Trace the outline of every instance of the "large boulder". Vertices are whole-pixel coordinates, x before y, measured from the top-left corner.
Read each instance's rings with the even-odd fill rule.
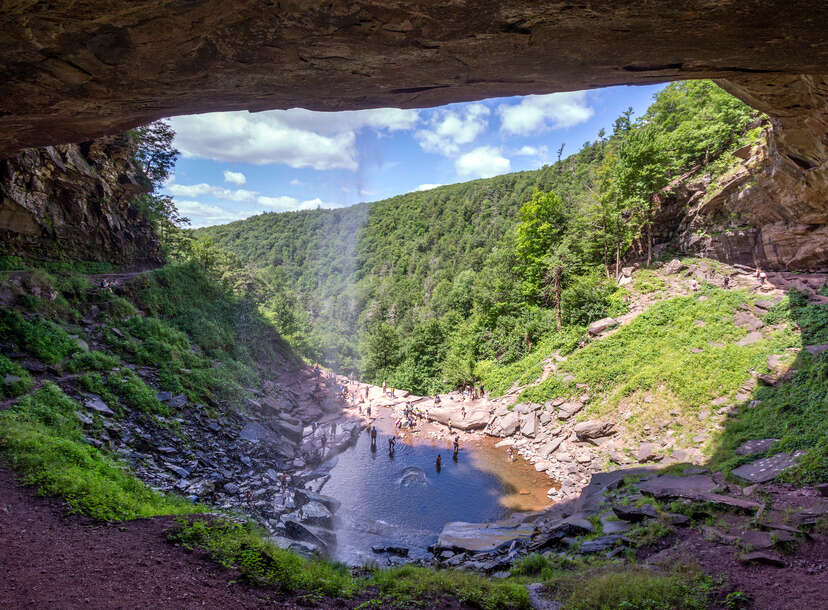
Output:
[[[611,422],[605,422],[593,420],[577,423],[573,429],[578,439],[583,441],[608,436],[614,433],[614,424]]]
[[[511,412],[500,419],[499,424],[500,432],[500,436],[507,437],[512,435],[517,431],[519,424],[519,418],[517,413]]]
[[[617,326],[618,322],[614,318],[608,317],[596,321],[591,323],[588,327],[588,331],[591,335],[596,336],[616,326]]]
[[[561,404],[558,408],[557,416],[559,420],[566,420],[579,412],[585,405],[579,401],[568,401]]]
[[[526,437],[534,438],[538,430],[538,417],[534,411],[524,416],[521,426],[521,434]]]

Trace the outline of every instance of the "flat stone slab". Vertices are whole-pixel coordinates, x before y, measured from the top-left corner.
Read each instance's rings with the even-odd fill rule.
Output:
[[[732,471],[733,475],[743,480],[753,483],[764,483],[772,480],[781,473],[795,465],[804,452],[798,451],[793,453],[782,453],[772,456],[759,459],[744,465],[740,466]]]
[[[107,416],[112,416],[115,414],[100,397],[96,395],[90,395],[84,400],[84,405],[88,408]]]
[[[749,553],[743,554],[738,559],[743,563],[761,563],[777,567],[786,567],[786,563],[782,557],[776,553],[767,551],[757,551]]]
[[[710,492],[718,486],[709,475],[700,474],[685,477],[673,475],[662,475],[641,483],[638,485],[640,492],[652,495],[657,494],[661,494],[675,490],[684,490],[698,492]]]
[[[452,522],[445,524],[437,540],[436,549],[448,549],[458,552],[490,552],[509,545],[514,541],[519,540],[528,542],[535,532],[534,524],[521,522],[516,520],[508,520],[490,523],[480,523]]]
[[[762,340],[763,336],[761,332],[757,331],[751,331],[744,337],[735,343],[738,346],[748,346]]]
[[[825,344],[820,344],[805,346],[805,350],[815,356],[820,353],[828,350],[828,343],[823,343]]]
[[[463,406],[453,406],[447,407],[433,408],[429,409],[429,418],[444,425],[451,425],[453,428],[465,431],[469,430],[484,429],[488,424],[490,416],[487,407],[478,407],[466,408],[465,417],[463,417]]]
[[[751,440],[744,443],[734,451],[738,455],[742,455],[744,456],[767,452],[779,439],[758,439],[756,440]]]

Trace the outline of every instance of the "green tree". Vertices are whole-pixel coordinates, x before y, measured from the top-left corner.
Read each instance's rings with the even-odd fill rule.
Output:
[[[360,346],[360,350],[364,365],[364,371],[367,378],[378,383],[384,381],[383,377],[390,375],[393,370],[400,362],[400,341],[398,333],[393,326],[383,322],[375,326],[370,330]]]
[[[523,205],[520,210],[520,221],[516,230],[516,251],[518,268],[522,278],[524,296],[531,301],[537,300],[541,295],[547,268],[547,256],[564,233],[566,226],[566,220],[561,199],[553,192],[543,192],[537,189],[533,194],[532,199]]]

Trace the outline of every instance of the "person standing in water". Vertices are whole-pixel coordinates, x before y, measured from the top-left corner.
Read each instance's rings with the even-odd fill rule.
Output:
[[[453,461],[456,462],[458,461],[459,443],[459,437],[455,435],[453,446]]]
[[[438,454],[437,458],[436,459],[436,471],[439,473],[441,471],[441,467],[442,461],[441,454]]]

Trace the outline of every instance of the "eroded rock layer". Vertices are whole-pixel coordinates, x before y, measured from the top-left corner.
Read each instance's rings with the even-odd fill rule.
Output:
[[[707,77],[733,79],[735,92],[786,123],[788,115],[804,116],[802,83],[791,75],[826,73],[828,46],[824,44],[828,5],[804,0],[689,0],[682,2],[588,2],[385,0],[319,3],[254,0],[218,1],[112,0],[37,2],[1,2],[0,21],[0,155],[9,155],[27,147],[88,140],[92,136],[116,132],[164,116],[220,110],[302,107],[326,111],[386,106],[419,107],[489,97]],[[812,108],[824,108],[824,80],[810,89]],[[821,153],[798,150],[797,156],[813,163]]]
[[[147,189],[138,183],[133,159],[134,145],[127,136],[101,138],[80,144],[70,144],[25,150],[15,157],[0,161],[0,253],[17,254],[54,259],[105,261],[122,264],[138,264],[159,261],[159,244],[150,224],[132,202]]]

